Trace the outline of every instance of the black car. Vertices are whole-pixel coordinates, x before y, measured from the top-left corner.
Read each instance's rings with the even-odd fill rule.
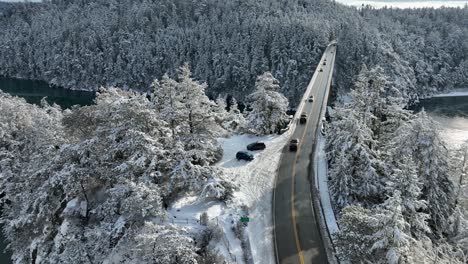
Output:
[[[247,150],[252,151],[260,150],[264,150],[266,147],[265,143],[261,142],[255,142],[253,143],[252,143],[248,145],[247,146]]]
[[[239,151],[238,153],[237,151],[236,158],[237,160],[241,160],[252,161],[254,158],[254,156],[250,153],[246,151]]]
[[[300,122],[300,124],[305,124],[307,121],[307,115],[306,113],[302,113],[299,120]]]
[[[323,72],[323,69],[321,67],[320,72]]]
[[[308,99],[308,102],[313,102],[314,100],[314,98],[312,94]]]
[[[299,143],[299,139],[295,138],[291,140],[290,143],[289,147],[290,151],[297,151]]]

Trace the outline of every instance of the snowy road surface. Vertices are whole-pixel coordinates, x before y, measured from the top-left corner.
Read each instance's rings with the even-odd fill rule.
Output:
[[[336,46],[331,44],[326,50],[303,98],[313,95],[315,99],[314,103],[307,102],[303,99],[299,108],[298,114],[303,111],[307,113],[308,117],[307,123],[303,125],[297,125],[291,138],[298,138],[301,143],[297,152],[289,152],[288,145],[284,147],[274,191],[274,228],[277,263],[327,263],[327,256],[316,214],[321,208],[314,208],[311,191],[312,187],[313,172],[312,168],[313,156],[316,134],[321,118],[321,110],[325,108],[328,97],[328,91],[333,70]],[[323,69],[322,73],[318,69]]]

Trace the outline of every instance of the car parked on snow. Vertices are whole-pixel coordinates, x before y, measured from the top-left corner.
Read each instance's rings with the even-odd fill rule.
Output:
[[[254,158],[253,154],[250,153],[246,151],[240,151],[236,153],[236,159],[239,160],[252,161]]]
[[[292,151],[297,151],[299,143],[299,139],[295,138],[290,141],[289,150]]]
[[[302,113],[299,120],[300,122],[300,124],[305,124],[307,121],[307,115],[306,113]]]
[[[265,143],[261,142],[255,142],[253,143],[252,143],[248,145],[247,146],[247,150],[252,151],[260,150],[264,150],[266,147]]]

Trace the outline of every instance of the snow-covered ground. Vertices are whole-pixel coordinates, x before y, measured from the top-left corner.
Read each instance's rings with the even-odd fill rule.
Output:
[[[239,189],[234,195],[234,206],[246,205],[249,209],[249,215],[250,221],[246,229],[249,239],[254,263],[275,263],[273,250],[272,221],[272,192],[282,149],[286,143],[290,133],[286,133],[280,136],[273,136],[259,137],[248,135],[239,135],[233,136],[227,139],[222,139],[222,143],[224,151],[223,159],[219,162],[219,166],[226,168],[232,180],[239,185]],[[240,150],[246,150],[246,145],[256,141],[263,141],[266,145],[266,149],[262,151],[253,152],[256,158],[251,162],[237,161],[235,157],[236,152]]]
[[[423,8],[430,7],[434,8],[449,7],[462,7],[466,4],[468,4],[468,1],[464,0],[452,1],[448,0],[448,1],[437,0],[433,1],[429,0],[406,0],[408,1],[400,0],[338,0],[336,1],[346,5],[360,7],[364,4],[365,5],[370,5],[375,8],[382,8],[386,6],[396,8]]]
[[[188,196],[180,199],[173,204],[168,209],[168,213],[167,222],[181,226],[195,234],[199,233],[207,227],[201,225],[199,221],[202,213],[207,212],[209,221],[214,226],[218,226],[222,232],[222,236],[219,238],[221,243],[217,243],[213,246],[231,263],[243,263],[243,253],[240,240],[237,239],[232,229],[233,225],[234,225],[232,221],[237,217],[229,213],[231,209],[223,203],[215,199],[205,198],[200,199],[198,196]]]
[[[228,138],[221,138],[220,142],[224,150],[223,157],[216,165],[226,169],[227,177],[237,185],[239,189],[234,192],[233,199],[225,204],[214,199],[208,199],[191,196],[181,198],[169,207],[166,222],[182,226],[195,234],[205,228],[199,222],[202,213],[207,212],[211,224],[220,227],[223,234],[219,242],[213,245],[218,251],[232,263],[245,263],[241,242],[236,236],[233,230],[243,215],[243,208],[248,208],[248,216],[250,220],[246,228],[254,263],[274,263],[273,241],[272,230],[272,192],[282,149],[288,140],[289,132],[285,134],[259,137],[251,135],[235,135]],[[236,151],[245,150],[247,145],[260,140],[266,144],[266,150],[252,152],[256,158],[250,162],[236,160]]]

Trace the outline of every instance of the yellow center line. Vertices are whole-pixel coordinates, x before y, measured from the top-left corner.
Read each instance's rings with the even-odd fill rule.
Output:
[[[304,264],[304,259],[302,251],[300,244],[297,228],[296,220],[295,203],[294,205],[295,197],[295,183],[296,165],[298,158],[301,146],[308,128],[308,126],[310,122],[308,121],[307,120],[304,131],[302,134],[294,161],[292,171],[292,186],[291,199],[292,217],[293,227],[296,245],[298,252],[299,260],[300,264]],[[322,66],[320,61],[320,63],[319,67],[321,67]],[[313,111],[313,106],[312,109]]]
[[[292,215],[293,227],[296,245],[298,252],[299,260],[300,264],[304,264],[304,260],[301,247],[299,241],[297,228],[294,202],[294,191],[295,187],[294,186],[295,168],[295,164],[297,160],[297,154],[296,157],[294,161],[293,169],[292,184],[292,192],[291,196],[292,210]]]

